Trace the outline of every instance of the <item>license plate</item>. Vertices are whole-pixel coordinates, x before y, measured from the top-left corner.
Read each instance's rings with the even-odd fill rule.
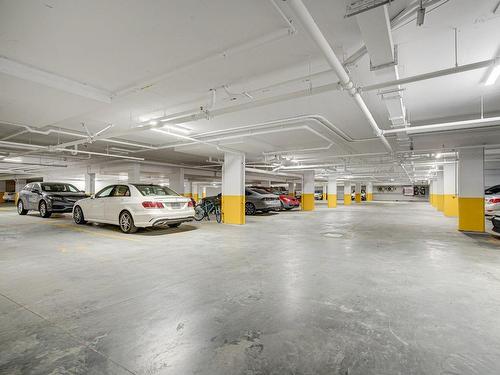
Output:
[[[172,202],[174,203],[170,203],[170,208],[175,209],[180,209],[181,207],[181,203],[177,202]]]

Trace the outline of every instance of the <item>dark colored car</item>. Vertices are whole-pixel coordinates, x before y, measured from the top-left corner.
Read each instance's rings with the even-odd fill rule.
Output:
[[[286,195],[284,190],[278,190],[273,188],[256,186],[252,186],[252,189],[256,188],[257,189],[264,190],[271,194],[273,194],[279,196],[279,199],[281,203],[281,208],[287,210],[288,210],[299,207],[300,205],[300,200],[299,200],[294,197]]]
[[[17,205],[17,210],[20,215],[26,215],[31,210],[38,211],[42,217],[46,218],[50,217],[52,213],[71,213],[75,202],[88,196],[84,192],[79,190],[75,186],[66,183],[48,182],[37,182],[27,184],[19,194]]]

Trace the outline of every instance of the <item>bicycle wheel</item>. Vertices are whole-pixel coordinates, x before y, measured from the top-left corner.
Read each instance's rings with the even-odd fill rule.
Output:
[[[205,214],[205,212],[204,207],[200,204],[199,204],[195,206],[195,213],[194,218],[196,221],[200,221],[204,218]]]
[[[217,223],[221,223],[222,219],[221,211],[220,206],[215,206],[214,212],[215,210],[215,215]]]

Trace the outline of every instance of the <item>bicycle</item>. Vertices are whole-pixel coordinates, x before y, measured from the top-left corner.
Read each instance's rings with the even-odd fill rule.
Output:
[[[215,203],[211,200],[207,200],[203,201],[195,206],[195,215],[194,217],[196,221],[201,221],[206,217],[209,222],[210,220],[210,214],[214,213],[217,223],[221,223],[222,219],[221,209],[220,208],[220,204]]]

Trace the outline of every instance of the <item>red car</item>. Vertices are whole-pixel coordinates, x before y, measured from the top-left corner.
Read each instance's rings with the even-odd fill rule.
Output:
[[[257,186],[252,186],[252,188],[258,188],[266,191],[272,194],[278,195],[280,200],[282,209],[289,210],[300,206],[300,200],[294,197],[283,194],[283,191],[275,190],[271,188],[267,187]]]

